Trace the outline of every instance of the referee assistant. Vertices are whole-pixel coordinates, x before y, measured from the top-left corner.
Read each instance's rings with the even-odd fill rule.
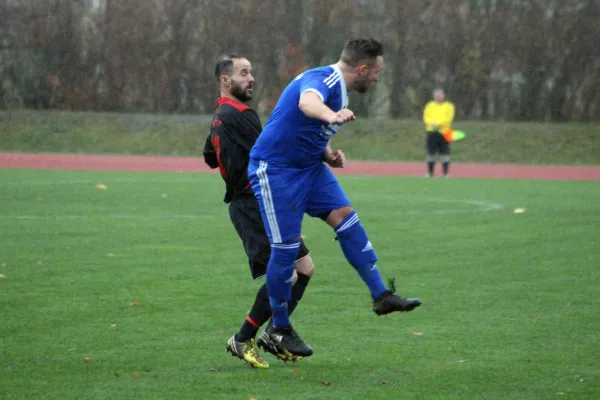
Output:
[[[442,134],[443,130],[451,127],[455,113],[455,107],[451,102],[447,101],[444,90],[440,88],[436,88],[433,93],[433,100],[429,101],[426,106],[423,113],[423,120],[425,124],[427,133],[425,146],[427,154],[426,159],[428,170],[427,178],[434,176],[435,157],[436,153],[440,155],[442,164],[444,177],[448,177],[450,158],[450,144],[444,138]]]

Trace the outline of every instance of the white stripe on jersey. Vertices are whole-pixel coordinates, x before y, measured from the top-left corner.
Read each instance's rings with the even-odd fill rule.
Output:
[[[338,77],[337,71],[333,70],[335,71],[331,74],[326,78],[325,78],[323,82],[328,85],[329,85],[329,83],[337,77]]]
[[[330,88],[330,89],[336,84],[338,83],[336,82],[339,82],[341,78],[339,77],[341,76],[337,76],[332,82],[328,84],[328,88]]]

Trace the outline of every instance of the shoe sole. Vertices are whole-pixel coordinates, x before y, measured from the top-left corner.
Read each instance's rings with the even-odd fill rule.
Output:
[[[289,361],[294,362],[294,363],[300,360],[305,357],[299,355],[295,355],[291,353],[285,349],[279,349],[270,339],[267,335],[261,334],[257,340],[257,346],[261,349],[271,354],[280,360],[287,363]],[[282,351],[284,352],[278,352],[278,350]],[[267,336],[266,338],[263,336]]]
[[[416,301],[401,309],[392,309],[388,311],[384,311],[375,309],[373,311],[378,315],[386,315],[395,312],[409,312],[419,307],[422,303],[420,301]]]
[[[248,361],[242,356],[238,355],[229,343],[228,343],[225,350],[233,356],[239,359],[246,365],[250,368],[257,369],[268,369],[269,365],[268,364],[260,366],[252,363]]]

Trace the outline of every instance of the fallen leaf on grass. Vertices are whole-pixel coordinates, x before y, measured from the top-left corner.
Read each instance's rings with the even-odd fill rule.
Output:
[[[129,303],[131,307],[132,306],[135,307],[139,306],[139,302],[137,301],[133,301]]]
[[[7,277],[3,274],[0,274],[0,279],[3,279]]]
[[[248,399],[251,400],[256,400],[254,396],[253,398],[252,396]]]
[[[103,190],[107,190],[107,186],[103,184],[96,184],[95,187],[97,189]]]
[[[467,362],[467,360],[460,360],[457,362],[462,363]]]
[[[425,334],[422,332],[412,332],[412,335],[415,336],[422,336]]]
[[[119,378],[120,376],[120,374],[116,372],[114,374],[115,377]]]
[[[86,357],[85,359],[84,357],[84,363],[86,363],[86,364],[90,363],[90,359]]]
[[[292,369],[291,371],[294,375],[295,373],[296,375],[297,371],[296,369]]]
[[[37,263],[37,265],[42,265],[44,262],[42,260],[38,260]]]
[[[0,264],[1,267],[6,267],[6,263],[1,263],[3,264]]]
[[[330,386],[331,384],[331,382],[329,381],[321,381],[321,384],[324,386]]]
[[[384,385],[388,383],[386,380],[383,380],[379,383],[383,385]]]
[[[133,372],[129,375],[136,377],[139,377],[140,375],[140,373],[138,372]]]
[[[117,327],[117,325],[115,324],[111,324],[110,327],[112,329],[116,329]]]
[[[208,371],[213,372],[217,372],[217,369],[215,368],[209,368]]]
[[[515,208],[513,211],[514,214],[519,214],[524,213],[527,211],[523,208]]]
[[[562,392],[557,392],[556,394],[560,396],[564,395],[566,393]]]
[[[219,333],[224,333],[224,329],[222,328],[220,328],[219,331]]]
[[[161,196],[162,198],[166,198],[167,196],[166,192],[165,194],[164,192]]]
[[[108,252],[107,257],[115,257],[115,254],[111,253],[109,253]]]

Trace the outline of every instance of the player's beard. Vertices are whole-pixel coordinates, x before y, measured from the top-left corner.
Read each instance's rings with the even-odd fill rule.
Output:
[[[355,86],[356,88],[355,90],[359,93],[364,94],[362,93],[366,93],[372,84],[373,83],[369,82],[368,78],[365,77],[363,80],[356,82]]]
[[[232,80],[231,94],[242,102],[244,102],[248,101],[252,99],[252,92],[248,90],[253,88],[253,85],[251,83],[244,87],[239,83],[235,81]]]

